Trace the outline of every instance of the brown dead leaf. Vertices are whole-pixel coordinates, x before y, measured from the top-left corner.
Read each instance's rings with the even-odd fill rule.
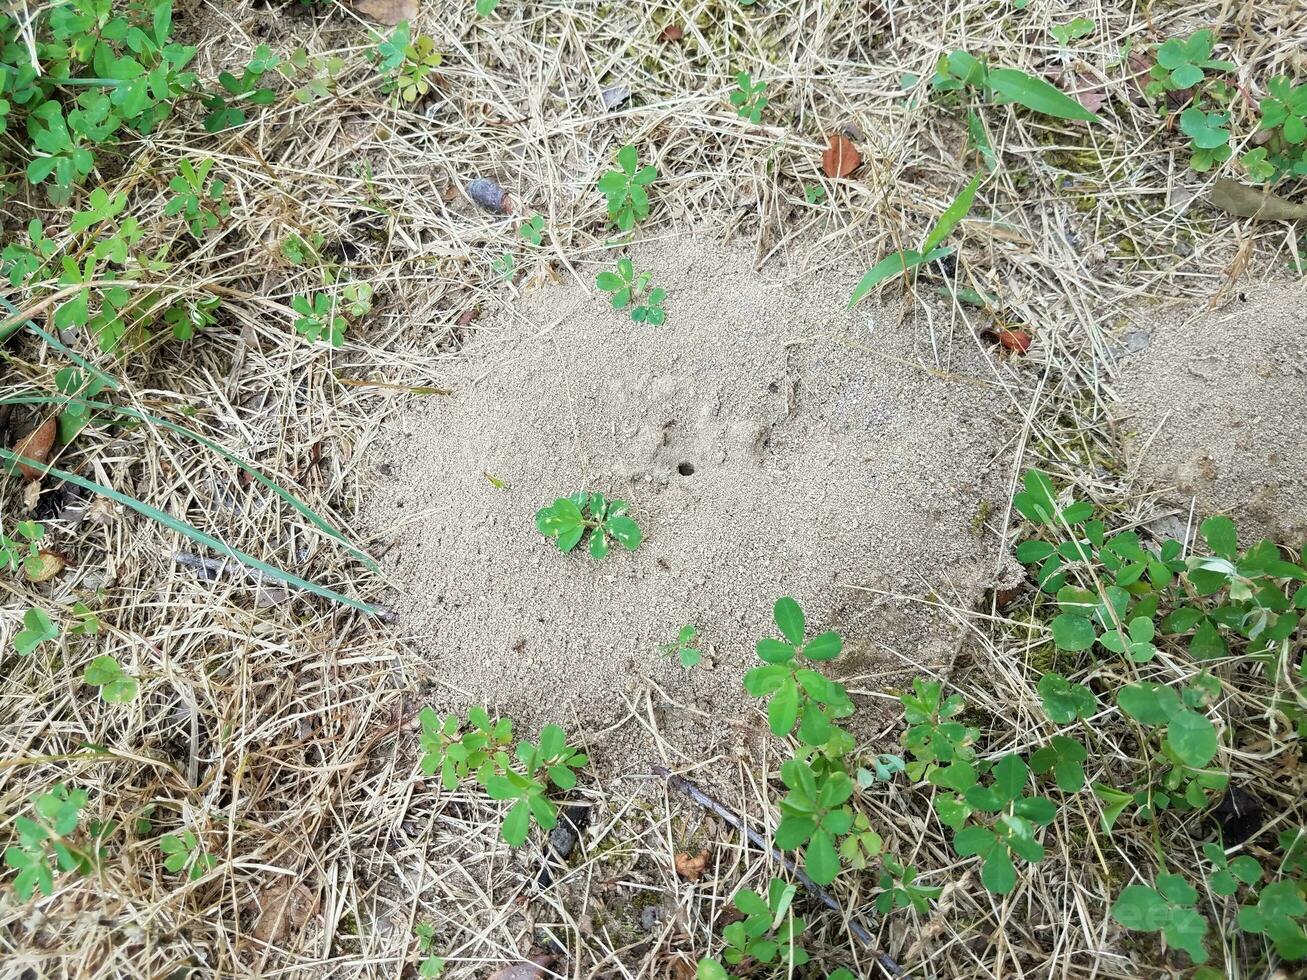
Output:
[[[42,549],[38,553],[40,560],[40,567],[34,575],[28,570],[28,576],[31,581],[38,583],[49,581],[65,569],[68,563],[62,556],[53,551]]]
[[[32,480],[25,485],[22,498],[24,512],[31,513],[35,511],[39,503],[41,491],[41,485],[39,480]]]
[[[663,43],[669,43],[678,41],[682,39],[684,34],[683,30],[680,26],[673,24],[664,28],[659,35],[658,40]]]
[[[692,855],[687,852],[679,852],[674,855],[674,862],[676,873],[681,877],[691,882],[696,881],[701,877],[709,861],[710,853],[707,849],[703,849],[698,854]]]
[[[1029,349],[1032,342],[1031,336],[1026,331],[1001,329],[997,333],[997,338],[1000,344],[1007,349],[1019,354],[1025,354]]]
[[[828,139],[828,147],[823,153],[821,159],[823,171],[828,177],[835,178],[847,177],[861,165],[862,159],[854,145],[848,138],[838,134],[829,134]]]
[[[538,953],[533,955],[526,961],[503,968],[490,975],[486,980],[539,980],[544,976],[544,972],[554,961],[554,956],[544,953]]]
[[[14,448],[15,454],[32,459],[41,464],[46,463],[54,443],[56,432],[56,420],[52,417],[35,429],[16,444]],[[39,468],[20,463],[18,468],[26,480],[38,480],[45,474]]]
[[[318,906],[317,896],[303,884],[294,882],[287,878],[282,878],[260,893],[258,897],[259,913],[252,928],[252,937],[260,943],[274,946],[285,941],[293,930],[298,931],[309,918],[316,914]]]
[[[1260,220],[1296,220],[1307,216],[1307,203],[1296,203],[1263,189],[1247,185],[1225,178],[1219,178],[1213,186],[1210,195],[1210,201],[1217,207],[1233,215]]]
[[[390,26],[396,25],[402,21],[412,22],[417,14],[417,0],[352,0],[353,9],[362,17]]]
[[[1108,96],[1105,87],[1101,84],[1091,75],[1082,72],[1076,74],[1073,87],[1070,93],[1080,104],[1090,112],[1097,113],[1107,101]]]

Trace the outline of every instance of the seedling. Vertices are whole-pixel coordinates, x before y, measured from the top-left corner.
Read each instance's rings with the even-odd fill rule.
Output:
[[[809,184],[804,186],[804,197],[806,202],[810,205],[816,205],[821,203],[826,197],[826,190],[821,184]]]
[[[218,227],[220,220],[228,214],[230,209],[222,199],[226,186],[225,182],[218,178],[208,179],[215,161],[206,158],[196,166],[186,159],[182,159],[179,165],[180,173],[171,179],[168,186],[174,195],[166,204],[164,214],[170,218],[181,214],[195,238],[201,238],[208,232]]]
[[[1307,176],[1307,83],[1293,85],[1288,77],[1278,76],[1268,84],[1270,95],[1260,102],[1261,119],[1257,129],[1271,134],[1266,144],[1248,152],[1241,159],[1253,181],[1266,182],[1288,176]]]
[[[1082,684],[1071,682],[1056,672],[1047,672],[1040,680],[1037,687],[1045,712],[1051,721],[1057,724],[1067,724],[1079,719],[1087,719],[1099,708],[1097,700],[1091,689]]]
[[[912,693],[899,696],[908,726],[900,740],[914,760],[906,765],[907,775],[914,781],[929,777],[939,766],[971,762],[975,757],[974,743],[979,736],[979,731],[953,719],[964,710],[963,698],[956,693],[945,698],[941,683],[914,678]]]
[[[333,297],[325,293],[316,293],[311,298],[306,296],[295,296],[292,300],[292,309],[300,315],[295,321],[294,325],[297,332],[313,343],[325,338],[334,347],[338,347],[342,344],[347,327],[347,322],[344,316],[339,315],[337,306]]]
[[[1094,21],[1082,17],[1078,17],[1064,24],[1055,25],[1050,28],[1050,33],[1062,48],[1068,48],[1072,41],[1086,36],[1094,32],[1095,27]]]
[[[903,274],[919,265],[944,258],[953,252],[953,247],[941,247],[944,240],[971,209],[975,194],[983,178],[984,174],[977,174],[958,195],[940,217],[924,239],[920,250],[901,249],[882,260],[865,274],[855,287],[848,304],[850,309],[880,284]]]
[[[53,894],[55,873],[75,871],[83,874],[92,867],[92,857],[70,839],[78,830],[82,811],[88,803],[88,792],[82,789],[72,789],[59,782],[48,793],[31,796],[32,809],[30,817],[18,816],[14,822],[18,843],[7,848],[4,854],[5,864],[18,872],[14,884],[18,900],[26,902],[38,889],[45,897]]]
[[[865,814],[857,813],[850,831],[844,838],[839,847],[839,857],[843,865],[859,871],[866,869],[875,858],[881,855],[883,848],[883,839],[871,826]]]
[[[1307,893],[1307,881],[1294,878],[1287,878],[1270,883],[1261,889],[1256,904],[1241,907],[1238,916],[1239,927],[1246,932],[1263,935],[1273,944],[1277,955],[1288,961],[1295,962],[1307,959]]]
[[[879,879],[878,886],[881,890],[875,900],[875,908],[883,915],[888,915],[892,910],[912,907],[918,915],[925,916],[929,910],[929,902],[938,898],[943,890],[942,886],[925,886],[916,883],[917,869],[913,866],[905,866],[886,856],[882,862],[884,870]]]
[[[512,846],[520,846],[528,835],[532,818],[546,831],[557,825],[557,806],[545,796],[550,785],[566,791],[576,786],[576,770],[587,765],[587,756],[567,743],[564,731],[554,724],[541,730],[539,745],[526,741],[518,742],[514,754],[516,766],[505,749],[512,739],[512,723],[505,719],[491,720],[483,708],[473,708],[469,713],[470,731],[464,731],[458,718],[452,714],[442,719],[429,707],[420,712],[422,757],[421,770],[428,776],[440,771],[442,788],[450,791],[466,778],[474,778],[493,800],[514,801],[501,824],[501,836]]]
[[[1260,864],[1254,857],[1244,854],[1229,859],[1219,844],[1209,842],[1203,845],[1203,854],[1213,864],[1213,871],[1209,879],[1209,886],[1212,892],[1218,896],[1227,897],[1235,894],[1241,886],[1252,886],[1261,880],[1263,871]]]
[[[608,215],[621,231],[629,232],[638,221],[642,221],[649,215],[649,202],[647,187],[657,178],[657,171],[651,164],[639,168],[636,148],[632,145],[625,145],[617,154],[618,170],[607,171],[598,181],[598,190],[606,196]]]
[[[475,7],[476,13],[480,16],[488,16],[493,13],[499,4],[501,0],[476,0]]]
[[[763,113],[770,102],[765,95],[766,82],[754,82],[749,72],[740,72],[736,78],[736,89],[729,96],[730,104],[736,108],[738,117],[747,119],[755,125],[760,123]]]
[[[631,307],[631,319],[636,322],[647,322],[653,325],[660,325],[665,322],[665,313],[662,304],[666,297],[666,291],[660,287],[648,288],[652,273],[647,271],[636,274],[632,261],[626,257],[617,261],[614,271],[604,270],[597,275],[596,284],[599,289],[611,294],[611,304],[616,310]]]
[[[213,313],[219,308],[221,301],[217,296],[204,296],[199,298],[187,297],[169,307],[164,314],[164,321],[170,325],[173,338],[182,342],[192,340],[196,332],[205,329],[217,321]]]
[[[185,830],[178,834],[168,834],[160,840],[159,848],[164,856],[164,865],[167,870],[174,873],[185,871],[189,880],[195,881],[201,878],[217,864],[217,859],[205,851],[196,834],[190,830]]]
[[[1101,121],[1097,115],[1044,79],[1013,68],[992,68],[966,51],[960,50],[941,56],[931,83],[932,88],[941,94],[955,93],[969,87],[978,89],[987,97],[999,103],[1015,103],[1053,118],[1094,122]]]
[[[1215,46],[1211,30],[1199,30],[1187,40],[1171,39],[1163,43],[1156,51],[1156,62],[1150,70],[1152,80],[1146,87],[1146,93],[1154,100],[1166,92],[1193,89],[1205,80],[1207,71],[1227,72],[1235,70],[1236,66],[1231,62],[1211,58]]]
[[[905,771],[907,764],[900,756],[889,754],[878,754],[871,759],[871,770],[860,766],[855,773],[859,789],[866,789],[877,783],[890,782],[896,774]]]
[[[1180,114],[1180,129],[1191,138],[1192,153],[1189,166],[1197,172],[1207,172],[1214,164],[1228,160],[1233,153],[1229,143],[1229,113],[1206,112],[1199,107],[1189,107]]]
[[[240,78],[228,72],[221,72],[217,78],[222,91],[203,98],[202,103],[208,111],[204,121],[205,129],[211,133],[242,125],[248,120],[242,105],[266,106],[276,101],[276,91],[261,84],[264,75],[280,66],[280,60],[267,45],[260,44],[255,49]]]
[[[776,600],[773,611],[774,620],[784,639],[762,638],[756,644],[757,655],[765,664],[749,671],[744,677],[744,686],[750,695],[761,698],[768,697],[767,715],[772,733],[779,737],[787,736],[798,721],[800,738],[806,745],[823,746],[834,732],[833,720],[852,714],[852,705],[843,686],[812,669],[801,665],[803,659],[815,662],[827,662],[837,658],[842,649],[842,639],[836,631],[827,631],[805,642],[805,617],[797,602],[788,596]]]
[[[697,630],[692,624],[686,624],[680,630],[676,642],[664,644],[662,648],[665,653],[675,653],[682,667],[689,669],[701,663],[702,654],[697,645]]]
[[[1044,848],[1035,838],[1036,828],[1052,823],[1057,811],[1055,804],[1047,798],[1024,795],[1030,768],[1018,755],[1010,754],[999,760],[991,769],[992,782],[987,786],[978,782],[978,769],[969,763],[957,762],[932,774],[931,781],[939,786],[960,791],[961,795],[950,801],[946,796],[936,796],[935,807],[942,821],[955,829],[954,848],[960,856],[977,856],[982,859],[981,880],[987,889],[997,894],[1009,894],[1017,883],[1013,854],[1034,864],[1044,858]],[[996,814],[993,824],[963,824],[974,813]]]
[[[627,514],[626,501],[606,499],[602,494],[579,491],[568,497],[556,499],[553,504],[536,512],[536,528],[547,537],[553,538],[560,551],[570,552],[589,535],[589,551],[592,557],[600,560],[609,553],[613,540],[631,552],[638,548],[642,539],[640,528]]]
[[[446,964],[445,959],[432,955],[427,955],[419,965],[418,974],[422,980],[433,980],[443,974]],[[429,922],[415,925],[415,934],[417,939],[419,952],[423,954],[430,954],[434,943],[434,928]]]
[[[19,655],[26,656],[32,654],[41,644],[59,637],[59,630],[44,610],[38,607],[32,607],[27,610],[23,619],[24,628],[15,635],[13,642],[15,649]]]
[[[797,891],[796,886],[779,879],[772,879],[768,886],[766,898],[751,889],[742,889],[735,895],[734,904],[744,918],[727,926],[721,934],[727,945],[721,956],[728,964],[738,965],[748,957],[765,966],[774,963],[781,969],[791,972],[807,963],[810,957],[797,941],[806,928],[805,920],[795,917],[791,906]]]
[[[44,537],[44,526],[36,521],[24,520],[15,525],[16,538],[8,537],[0,530],[0,571],[16,571],[21,567],[30,579],[34,579],[40,574],[43,564],[39,546]]]
[[[107,703],[116,704],[126,703],[135,699],[139,692],[139,684],[136,679],[124,673],[119,663],[113,656],[102,655],[93,659],[85,668],[83,680],[86,684],[99,688],[102,699]]]
[[[1168,945],[1186,951],[1194,963],[1202,964],[1209,958],[1203,942],[1209,925],[1207,919],[1193,907],[1198,899],[1198,892],[1178,874],[1158,873],[1155,888],[1144,885],[1131,885],[1122,890],[1111,908],[1111,915],[1119,923],[1129,929],[1141,931],[1160,931]]]
[[[515,261],[513,255],[506,252],[491,262],[491,270],[501,279],[509,280],[513,277],[515,270]]]
[[[399,64],[397,75],[385,83],[383,91],[394,94],[401,105],[412,105],[427,95],[434,85],[433,75],[442,62],[442,55],[436,49],[435,41],[429,36],[421,35],[403,47],[403,61]]]
[[[534,214],[528,219],[521,223],[518,228],[518,233],[521,238],[535,246],[540,246],[543,241],[544,232],[546,227],[545,220],[541,214]]]

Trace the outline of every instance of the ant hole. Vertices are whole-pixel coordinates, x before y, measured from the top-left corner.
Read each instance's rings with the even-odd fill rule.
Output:
[[[690,476],[694,474],[696,468],[689,462],[683,462],[678,465],[677,470],[678,473],[683,476]]]

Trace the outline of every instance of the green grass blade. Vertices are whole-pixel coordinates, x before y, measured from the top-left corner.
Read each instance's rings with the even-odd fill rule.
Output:
[[[969,213],[977,190],[984,176],[983,174],[976,174],[941,215],[925,241],[920,252],[928,254],[939,245],[965,216]]]
[[[8,449],[0,448],[0,461],[25,464],[124,505],[178,533],[219,553],[234,558],[267,576],[292,586],[369,614],[379,615],[383,612],[377,607],[346,596],[288,572],[279,569],[227,545],[217,538],[181,520],[137,499],[67,471],[18,454]]]
[[[379,571],[376,562],[365,552],[354,545],[339,531],[334,528],[305,503],[255,468],[224,448],[190,429],[135,409],[69,396],[20,396],[0,399],[0,404],[50,404],[58,406],[73,404],[97,410],[135,418],[190,438],[232,463],[277,495],[318,528],[343,545],[372,571]]]
[[[899,251],[888,256],[867,272],[855,287],[847,308],[851,309],[878,285],[902,274],[915,266],[944,257],[952,251],[948,248],[938,248],[925,254],[910,250]]]

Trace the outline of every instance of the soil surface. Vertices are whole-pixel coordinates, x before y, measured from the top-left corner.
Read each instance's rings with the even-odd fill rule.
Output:
[[[1147,346],[1127,361],[1118,387],[1137,488],[1169,491],[1168,498],[1187,512],[1191,500],[1197,499],[1197,514],[1226,513],[1235,521],[1245,545],[1268,536],[1297,549],[1307,540],[1307,428],[1303,423],[1303,407],[1307,402],[1307,282],[1250,287],[1219,309],[1192,308],[1159,323],[1150,332]]]
[[[550,721],[594,727],[618,722],[633,710],[668,734],[646,697],[650,680],[678,705],[671,729],[695,717],[713,722],[685,747],[697,756],[745,717],[751,702],[740,685],[759,637],[776,634],[770,609],[777,596],[792,595],[806,610],[811,631],[842,630],[847,651],[831,667],[853,689],[880,689],[903,675],[950,664],[958,634],[954,618],[912,598],[931,595],[965,611],[994,583],[996,542],[985,515],[1001,515],[1007,475],[999,462],[1010,431],[1006,371],[960,323],[947,336],[948,311],[917,319],[873,306],[845,311],[852,280],[807,277],[801,290],[783,288],[752,268],[749,254],[699,242],[679,240],[636,247],[634,261],[668,289],[666,325],[636,324],[593,289],[571,282],[532,291],[483,330],[439,383],[453,395],[407,402],[367,463],[374,478],[362,511],[372,535],[391,546],[384,562],[396,585],[395,606],[415,643],[429,651],[441,710],[487,701],[517,720],[522,734]],[[646,539],[635,554],[618,549],[598,563],[583,551],[563,555],[533,526],[536,509],[582,487],[626,500]],[[698,627],[706,664],[687,673],[664,648],[687,622]]]

